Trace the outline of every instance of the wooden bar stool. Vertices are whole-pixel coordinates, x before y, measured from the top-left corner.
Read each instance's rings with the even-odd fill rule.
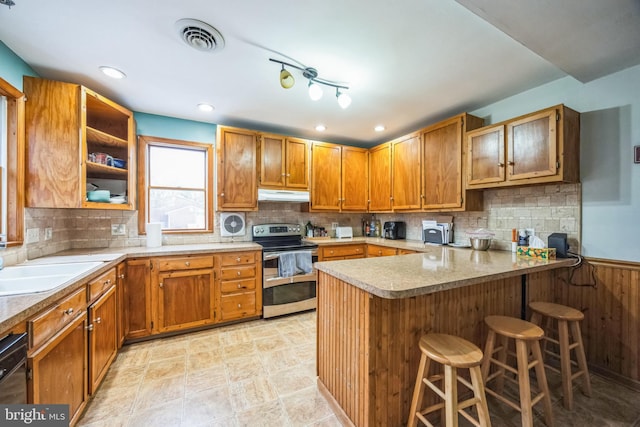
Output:
[[[458,412],[477,427],[491,427],[490,419],[485,396],[480,367],[483,356],[482,351],[471,342],[455,336],[443,334],[428,334],[421,337],[419,346],[422,353],[413,395],[408,426],[416,427],[418,420],[430,427],[434,426],[424,417],[429,413],[439,410],[443,410],[442,416],[447,427],[458,427]],[[424,395],[426,385],[445,401],[420,410]],[[473,397],[458,403],[458,395],[457,382],[460,382],[473,392]],[[444,375],[440,374],[428,377],[429,368],[431,360],[442,364],[444,368]],[[457,375],[457,368],[469,368],[471,383]],[[465,409],[475,405],[478,415],[478,420],[474,419]],[[444,391],[435,385],[436,381],[443,381]]]
[[[546,317],[545,336],[543,346],[543,355],[548,354],[560,359],[560,370],[548,365],[545,367],[561,374],[563,393],[563,406],[569,410],[573,410],[573,398],[572,381],[582,375],[582,390],[585,395],[591,397],[591,385],[580,328],[580,323],[584,318],[583,313],[576,309],[562,305],[545,302],[532,302],[529,306],[532,311],[531,323],[541,326]],[[556,344],[559,348],[559,354],[551,351],[546,351],[546,341]],[[557,340],[550,336],[554,319],[557,323]],[[576,361],[571,361],[571,350],[575,350]],[[578,370],[573,374],[572,365],[578,366]],[[569,327],[573,338],[573,343],[570,342]]]
[[[521,422],[523,427],[533,427],[533,406],[539,402],[543,402],[545,421],[548,427],[553,427],[553,416],[550,396],[545,374],[542,355],[540,347],[540,341],[544,334],[543,330],[534,324],[517,318],[501,316],[489,316],[484,319],[489,329],[485,352],[485,356],[482,366],[482,375],[487,393],[495,397],[521,413]],[[504,378],[518,384],[520,402],[514,402],[503,395]],[[507,364],[507,355],[515,355],[508,352],[509,338],[515,341],[517,369]],[[529,372],[530,368],[535,368],[538,387],[540,391],[538,395],[532,398],[530,385]],[[487,386],[489,381],[496,379],[496,390],[491,389]],[[494,373],[489,374],[492,362],[498,368]],[[506,370],[516,375],[515,379],[505,374]],[[498,353],[497,359],[493,357],[495,353]],[[501,342],[496,346],[497,338]],[[532,352],[533,358],[528,357]]]

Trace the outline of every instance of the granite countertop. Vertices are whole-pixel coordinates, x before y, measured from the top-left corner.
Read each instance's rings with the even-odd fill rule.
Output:
[[[434,247],[442,247],[423,243],[422,241],[416,240],[406,240],[404,239],[394,240],[382,238],[366,237],[358,236],[360,237],[346,238],[306,238],[303,240],[318,244],[319,246],[353,244],[372,244],[400,249],[404,249],[418,251],[424,251]]]
[[[100,261],[102,264],[72,279],[50,291],[17,295],[0,296],[0,333],[14,327],[34,315],[50,306],[60,299],[66,296],[121,262],[129,258],[164,256],[189,255],[208,253],[250,250],[262,250],[261,246],[252,242],[234,242],[232,243],[219,243],[176,245],[166,245],[152,248],[142,247],[109,248],[99,249],[77,249],[60,252],[53,255],[27,261],[21,265],[34,265],[75,262]]]
[[[422,245],[421,253],[397,256],[323,262],[314,263],[315,268],[377,296],[389,299],[400,299],[465,286],[546,270],[569,266],[575,263],[574,259],[545,260],[529,258],[521,258],[510,252],[493,250],[485,251],[475,251],[470,249]]]

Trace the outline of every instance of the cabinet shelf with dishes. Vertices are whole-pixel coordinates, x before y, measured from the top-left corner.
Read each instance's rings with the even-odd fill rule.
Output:
[[[25,76],[23,87],[29,101],[26,106],[27,171],[26,180],[26,206],[31,207],[62,208],[84,208],[133,210],[135,197],[135,132],[132,112],[84,86]],[[125,203],[96,202],[87,200],[87,187],[90,183],[102,190],[109,190],[112,195],[126,195]]]

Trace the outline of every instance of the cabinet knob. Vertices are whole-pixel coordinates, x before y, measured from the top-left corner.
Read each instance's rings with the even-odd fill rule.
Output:
[[[498,163],[499,168],[500,167],[504,167],[504,163]]]
[[[390,196],[390,200],[393,201],[393,196]]]
[[[72,315],[74,311],[74,309],[73,308],[69,308],[66,310],[64,310],[63,314],[68,315]]]
[[[122,274],[118,277],[121,279],[125,279],[125,274]]]
[[[513,161],[509,161],[508,164],[508,165],[513,166],[515,163]]]
[[[330,250],[330,254],[333,254],[335,252],[332,250]]]
[[[159,285],[160,288],[163,288],[163,282],[160,282]]]
[[[95,319],[94,322],[100,324],[101,322],[101,318],[99,317]]]
[[[241,308],[241,304],[238,304],[238,308]]]
[[[286,174],[284,173],[282,173],[281,176],[286,176]]]
[[[287,177],[290,177],[290,174],[286,174]]]
[[[190,262],[188,261],[186,262],[185,263],[186,266],[190,266]]]
[[[89,331],[93,331],[94,327],[94,325],[92,324],[90,324],[85,328]]]
[[[239,270],[237,273],[237,276],[240,276],[241,274],[241,273]]]
[[[111,280],[109,279],[107,280],[103,283],[107,286],[111,285]]]
[[[241,284],[237,284],[237,288],[240,289],[242,288]]]
[[[238,256],[236,259],[236,262],[240,262],[241,260],[240,256],[239,258]]]
[[[224,197],[226,195],[224,193],[220,193],[220,197]]]

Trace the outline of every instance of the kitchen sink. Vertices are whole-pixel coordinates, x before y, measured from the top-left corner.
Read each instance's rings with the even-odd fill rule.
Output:
[[[70,281],[76,277],[90,270],[103,264],[102,262],[85,262],[83,263],[51,264],[35,265],[19,265],[6,267],[0,271],[0,296],[23,294],[49,291],[57,287]]]

